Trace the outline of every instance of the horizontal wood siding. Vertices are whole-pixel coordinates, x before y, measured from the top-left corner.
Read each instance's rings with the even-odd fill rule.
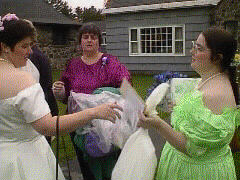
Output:
[[[120,61],[126,65],[131,71],[148,72],[160,72],[169,70],[172,71],[193,71],[190,65],[191,61],[191,57],[190,50],[192,46],[192,41],[197,39],[198,35],[204,30],[210,26],[210,20],[209,13],[211,9],[208,6],[203,8],[199,8],[167,10],[161,11],[131,13],[107,15],[106,27],[107,41],[107,52],[112,54],[118,57]],[[174,25],[177,24],[185,24],[185,56],[129,56],[129,28],[138,27],[143,27],[163,25]]]

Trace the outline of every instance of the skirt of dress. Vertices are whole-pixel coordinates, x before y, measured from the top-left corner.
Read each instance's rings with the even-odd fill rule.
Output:
[[[41,135],[29,141],[25,141],[13,142],[6,143],[6,142],[0,144],[0,179],[3,180],[56,180],[56,160],[51,148],[46,140],[44,136]],[[58,178],[60,180],[65,180],[64,175],[59,167]]]
[[[173,147],[167,142],[163,150],[159,164],[156,176],[156,180],[214,180],[236,180],[236,176],[234,162],[231,152],[229,147],[229,153],[228,153],[222,157],[216,157],[213,161],[206,159],[202,158],[201,160],[191,158],[188,156],[180,152]]]

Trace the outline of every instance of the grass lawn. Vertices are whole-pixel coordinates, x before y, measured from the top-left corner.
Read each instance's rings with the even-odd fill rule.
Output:
[[[149,75],[133,75],[132,78],[132,82],[133,86],[141,97],[144,99],[146,98],[147,89],[151,86],[154,81],[153,77]],[[68,135],[60,137],[59,142],[59,161],[65,161],[65,157],[67,157],[69,159],[77,158],[76,157],[76,155],[70,139],[70,137],[71,136]],[[234,157],[238,179],[240,179],[240,152],[238,153],[236,153],[233,155]],[[67,106],[59,102],[58,103],[59,110],[61,115],[65,114],[66,107]],[[53,74],[53,82],[58,80],[60,76],[60,72],[58,71],[54,71]],[[56,140],[57,139],[53,140],[52,145],[53,151],[56,152]],[[164,117],[167,116],[169,115],[167,114],[163,114],[162,112],[160,116]]]

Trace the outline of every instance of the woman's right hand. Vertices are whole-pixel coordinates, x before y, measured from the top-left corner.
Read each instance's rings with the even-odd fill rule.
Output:
[[[118,111],[117,110],[123,111],[122,107],[121,107],[116,103],[111,103],[109,104],[103,104],[98,106],[94,108],[92,108],[94,116],[94,119],[99,119],[108,120],[114,123],[117,117],[120,119],[121,117]]]
[[[63,100],[65,97],[65,91],[64,82],[60,81],[55,81],[57,82],[54,82],[52,87],[53,93],[56,98],[56,99],[61,100]]]

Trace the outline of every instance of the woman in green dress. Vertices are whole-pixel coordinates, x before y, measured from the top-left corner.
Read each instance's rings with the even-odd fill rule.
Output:
[[[234,76],[236,68],[230,67],[237,47],[237,44],[231,34],[221,29],[215,27],[208,29],[200,34],[197,41],[193,42],[191,67],[201,76],[201,80],[196,86],[196,88],[190,89],[181,96],[173,110],[171,121],[172,126],[168,125],[165,121],[159,118],[146,117],[142,114],[138,125],[145,128],[153,127],[157,129],[160,135],[164,137],[167,141],[164,147],[156,174],[156,179],[163,180],[176,180],[181,179],[186,180],[194,180],[198,179],[207,180],[236,180],[236,175],[232,153],[229,145],[234,134],[235,130],[239,123],[238,111],[236,107],[238,103],[238,89]]]

